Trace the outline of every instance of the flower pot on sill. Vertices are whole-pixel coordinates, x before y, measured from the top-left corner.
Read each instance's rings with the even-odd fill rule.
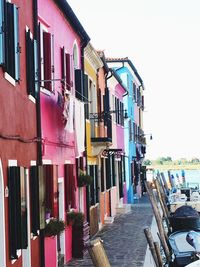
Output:
[[[51,218],[48,223],[47,222],[44,231],[45,229],[45,236],[48,237],[56,236],[57,235],[64,231],[65,227],[65,222],[61,220],[55,218]]]

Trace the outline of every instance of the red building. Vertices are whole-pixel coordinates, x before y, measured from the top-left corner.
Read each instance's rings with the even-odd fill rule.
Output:
[[[14,0],[8,2],[0,0],[0,26],[2,30],[0,34],[0,139],[0,222],[1,223],[0,232],[1,239],[0,246],[0,266],[4,267],[15,266],[15,267],[28,266],[40,266],[40,238],[31,234],[32,221],[30,200],[31,196],[30,187],[30,171],[31,165],[37,165],[37,145],[39,140],[37,136],[36,107],[37,100],[34,92],[38,92],[35,86],[35,72],[37,65],[36,58],[32,57],[30,62],[30,52],[36,48],[36,42],[34,42],[34,9],[35,11],[34,1]],[[28,76],[32,68],[32,77]],[[31,44],[28,51],[28,43]]]
[[[83,74],[83,50],[89,41],[89,37],[68,4],[65,0],[43,0],[35,1],[13,0],[8,2],[0,0],[0,26],[2,30],[0,34],[0,167],[0,221],[1,225],[0,232],[1,239],[0,246],[0,266],[31,267],[46,266],[57,266],[57,254],[62,254],[65,262],[72,258],[72,230],[69,225],[64,232],[54,243],[50,244],[44,234],[46,208],[51,209],[51,216],[66,221],[66,213],[70,208],[79,209],[80,204],[76,182],[77,174],[77,168],[84,164],[84,138],[80,139],[77,130],[84,129],[84,106],[83,99],[84,95]]]

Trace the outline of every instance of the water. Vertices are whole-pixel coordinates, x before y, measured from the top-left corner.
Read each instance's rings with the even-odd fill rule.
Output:
[[[184,170],[185,174],[186,185],[190,184],[191,185],[197,184],[199,185],[198,187],[200,188],[200,169],[196,169],[194,170]],[[180,170],[170,170],[171,176],[173,173],[173,175],[175,179],[175,183],[178,184],[178,180],[177,176],[178,176],[180,181],[182,181],[182,171]],[[167,171],[160,171],[163,172],[166,178],[167,179],[168,179],[168,175]]]

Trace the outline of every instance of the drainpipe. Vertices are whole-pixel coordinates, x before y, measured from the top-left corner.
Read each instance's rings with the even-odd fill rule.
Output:
[[[38,86],[38,90],[36,98],[36,109],[37,127],[37,136],[40,140],[41,138],[41,115],[40,98],[40,86]],[[38,45],[38,10],[37,1],[33,0],[33,17],[34,23],[33,21],[34,29],[34,37],[37,42],[37,49],[39,48]],[[37,163],[40,165],[42,165],[42,142],[40,141],[36,144],[38,144],[37,149]],[[38,69],[39,77],[40,75],[39,60],[38,62]]]
[[[40,96],[40,85],[39,83],[36,99],[36,110],[37,130],[37,137],[41,140],[42,135],[41,132],[41,115]],[[37,1],[34,0],[32,1],[33,5],[33,21],[34,37],[37,43],[37,52],[39,52],[38,42],[38,8]],[[45,267],[44,245],[44,230],[40,230],[40,267]],[[40,142],[37,142],[37,165],[42,165],[42,141],[38,141]],[[41,61],[38,61],[38,75],[40,78],[40,71],[39,62]],[[39,57],[39,53],[38,54],[38,59]]]

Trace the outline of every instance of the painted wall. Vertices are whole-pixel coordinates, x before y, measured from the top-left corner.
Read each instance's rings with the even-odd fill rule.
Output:
[[[124,131],[125,152],[127,157],[125,162],[126,168],[126,178],[127,198],[127,202],[129,203],[133,203],[134,199],[133,188],[131,180],[131,164],[134,157],[136,157],[136,146],[134,140],[130,140],[129,135],[129,123],[130,119],[133,126],[133,122],[137,122],[139,118],[139,114],[135,104],[133,100],[133,88],[132,84],[134,80],[134,77],[132,73],[129,69],[129,68],[125,66],[118,71],[117,72],[120,76],[122,78],[123,82],[126,86],[128,91],[128,95],[124,97],[124,106],[126,110],[127,108],[128,119],[125,120]]]
[[[32,10],[32,1],[18,0],[13,0],[12,3],[16,4],[19,8],[19,35],[21,51],[20,56],[20,83],[16,82],[15,86],[5,79],[3,70],[0,66],[0,134],[8,136],[19,136],[25,139],[31,139],[37,136],[36,129],[36,107],[35,103],[29,100],[26,87],[26,56],[25,33],[26,26],[28,26],[33,33]],[[0,158],[2,159],[2,163],[4,180],[4,187],[8,186],[8,177],[7,175],[8,159],[17,160],[18,165],[30,168],[30,160],[36,160],[37,156],[37,147],[36,142],[25,143],[14,140],[4,139],[0,138]],[[6,245],[6,263],[7,267],[13,266],[18,267],[22,267],[22,255],[12,266],[9,256],[9,239],[8,228],[9,224],[8,215],[8,199],[6,196],[5,201],[5,223]],[[35,247],[33,241],[31,241],[32,245],[32,252],[36,257],[32,262],[36,265],[38,264],[39,254],[38,248]],[[0,216],[4,216],[4,214],[0,214]]]
[[[55,237],[45,237],[45,267],[57,267],[57,236]]]
[[[55,82],[55,94],[47,95],[41,92],[41,103],[42,125],[42,135],[44,139],[43,159],[52,159],[56,163],[63,163],[64,160],[69,160],[74,164],[74,158],[75,154],[74,149],[74,145],[75,140],[74,133],[70,133],[64,130],[64,125],[62,115],[63,110],[58,103],[58,93],[62,94],[61,89],[62,87],[60,82]],[[61,78],[61,48],[64,46],[67,52],[71,55],[73,55],[73,49],[75,42],[78,48],[79,62],[78,64],[80,69],[80,39],[76,33],[72,28],[60,10],[56,5],[54,1],[50,0],[39,0],[38,5],[39,21],[47,27],[48,31],[54,35],[54,58],[55,74],[55,78]],[[74,93],[74,88],[72,88],[72,96]],[[73,81],[73,72],[72,70],[72,79]],[[72,68],[73,70],[73,61],[72,63]]]
[[[75,134],[73,131],[72,133],[64,129],[65,125],[63,122],[63,106],[59,104],[59,93],[62,97],[62,86],[60,81],[55,82],[55,92],[50,94],[43,90],[41,90],[41,117],[43,144],[43,160],[51,160],[52,164],[58,165],[58,177],[64,177],[64,165],[66,162],[74,165],[74,176],[76,176],[75,163],[75,153],[76,145]],[[38,20],[54,37],[54,67],[55,71],[54,73],[55,79],[59,79],[62,77],[61,62],[61,48],[65,47],[66,52],[71,55],[71,79],[73,82],[73,86],[71,89],[71,93],[70,97],[74,99],[75,92],[73,50],[75,43],[77,47],[78,59],[78,63],[77,67],[81,69],[81,61],[80,38],[71,26],[61,11],[57,6],[55,1],[49,0],[38,0]],[[71,234],[72,228],[67,228],[65,236],[65,243],[66,253],[65,257],[66,261],[70,261],[72,254]],[[77,209],[79,209],[78,190],[76,190],[76,203]],[[45,255],[45,259],[52,252],[47,250]]]
[[[95,164],[97,159],[94,155],[93,157],[93,149],[91,141],[91,124],[90,120],[86,120],[86,137],[87,151],[88,163],[91,165]],[[85,56],[84,64],[85,74],[88,75],[88,89],[89,87],[89,79],[91,80],[93,84],[97,85],[97,73],[96,75],[97,70],[95,69],[94,68],[88,58]]]

